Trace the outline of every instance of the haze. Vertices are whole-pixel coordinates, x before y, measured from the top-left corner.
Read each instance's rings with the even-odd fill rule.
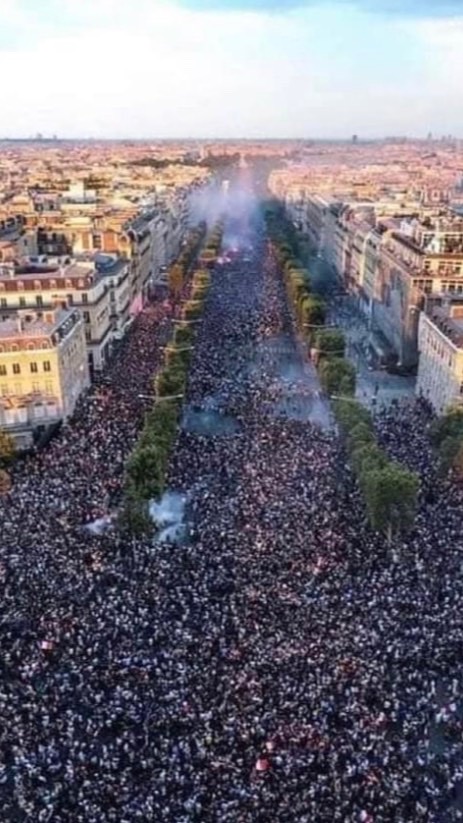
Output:
[[[30,136],[39,133],[64,137],[320,137],[381,136],[388,133],[424,136],[428,133],[461,134],[463,114],[458,104],[463,77],[463,14],[453,2],[399,2],[392,0],[345,2],[298,2],[211,0],[141,0],[129,7],[121,0],[83,0],[79,2],[51,0],[38,4],[30,0],[0,0],[0,68],[3,75],[1,136]]]

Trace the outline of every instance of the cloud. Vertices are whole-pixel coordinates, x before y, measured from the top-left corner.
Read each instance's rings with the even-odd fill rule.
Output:
[[[225,12],[234,11],[254,11],[280,14],[303,8],[317,8],[339,6],[349,6],[373,13],[391,15],[403,17],[443,17],[457,15],[461,10],[461,0],[404,0],[361,0],[178,0],[181,6],[198,11],[204,11],[217,10]]]
[[[248,0],[245,12],[229,5],[226,15],[212,2],[199,13],[190,0],[137,0],[128,15],[126,0],[33,0],[0,0],[0,11],[9,22],[8,36],[0,33],[0,73],[11,80],[2,89],[2,134],[17,135],[40,133],[64,136],[131,137],[350,136],[379,136],[385,133],[463,132],[463,114],[456,104],[463,81],[463,61],[460,46],[463,30],[459,21],[404,18],[394,14],[373,14],[346,0],[286,3],[287,14],[262,13],[264,0]],[[362,8],[372,8],[371,0],[362,0]],[[273,12],[285,3],[272,1]]]

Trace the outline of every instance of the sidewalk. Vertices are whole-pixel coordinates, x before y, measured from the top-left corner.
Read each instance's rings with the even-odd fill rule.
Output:
[[[356,396],[359,401],[370,408],[374,406],[380,407],[390,405],[392,401],[414,399],[416,378],[412,376],[403,376],[391,374],[382,369],[375,369],[369,364],[367,355],[369,332],[366,320],[363,315],[343,298],[342,302],[333,303],[329,306],[328,321],[338,326],[345,333],[347,346],[346,354],[351,363],[355,366],[357,373],[357,381]]]

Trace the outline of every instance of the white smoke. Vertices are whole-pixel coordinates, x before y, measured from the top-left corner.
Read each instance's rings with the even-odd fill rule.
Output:
[[[182,540],[185,534],[185,525],[184,520],[187,497],[177,492],[168,491],[164,494],[159,502],[151,501],[149,509],[151,518],[159,530],[156,539],[160,542],[178,542]]]

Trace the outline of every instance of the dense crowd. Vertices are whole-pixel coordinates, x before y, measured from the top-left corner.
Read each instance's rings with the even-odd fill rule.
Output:
[[[4,821],[215,823],[402,823],[463,820],[459,786],[463,778],[461,694],[462,624],[462,522],[459,492],[435,476],[426,436],[426,410],[397,406],[377,417],[378,435],[391,454],[419,470],[423,479],[422,504],[414,531],[390,547],[367,528],[361,503],[335,432],[293,415],[291,404],[281,403],[288,391],[287,358],[300,358],[278,269],[257,222],[252,248],[216,270],[197,340],[188,391],[190,406],[233,417],[237,427],[225,437],[181,431],[171,462],[169,486],[188,495],[189,539],[178,546],[128,537],[113,529],[98,536],[81,527],[107,513],[117,503],[125,457],[136,437],[145,406],[142,398],[157,362],[169,310],[158,306],[142,316],[103,384],[97,386],[50,447],[17,468],[12,493],[1,501],[2,533],[1,557],[0,804]]]

